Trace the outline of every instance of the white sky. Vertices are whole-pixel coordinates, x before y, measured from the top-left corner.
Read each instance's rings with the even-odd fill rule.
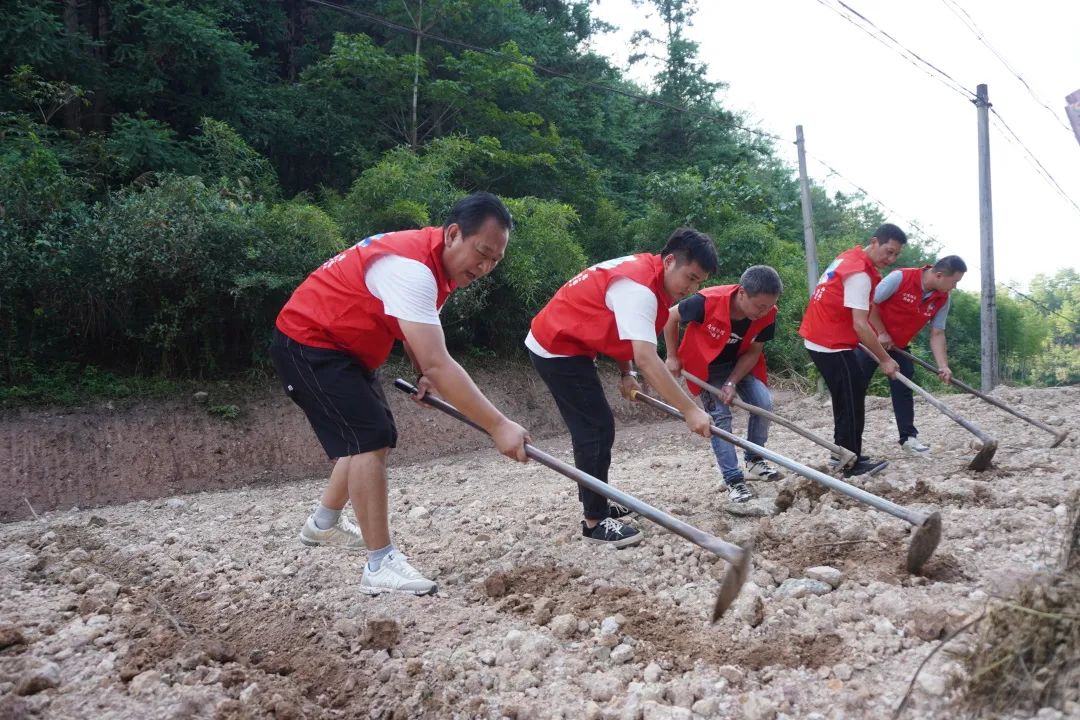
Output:
[[[979,290],[979,235],[976,110],[974,105],[815,0],[700,0],[688,35],[700,44],[699,58],[709,66],[709,79],[729,84],[719,97],[727,110],[747,112],[750,124],[793,141],[777,149],[796,170],[795,125],[803,124],[808,149],[890,208],[889,219],[908,230],[912,219],[942,244],[942,254],[961,254],[970,268],[960,288]],[[1080,88],[1080,3],[1073,0],[953,0],[968,13],[985,37],[1054,112],[1048,112],[950,10],[945,0],[908,0],[901,2],[844,0],[886,32],[973,91],[978,83],[987,83],[991,104],[1075,201],[1080,205],[1080,144],[1067,126],[1064,96]],[[1080,267],[1080,212],[1039,176],[1020,149],[997,130],[992,115],[990,132],[996,280],[1024,289],[1035,274]],[[649,27],[661,38],[663,33],[645,7],[635,8],[629,0],[599,0],[593,15],[621,27],[619,32],[599,41],[594,48],[625,69],[631,31]],[[808,158],[810,176],[830,190],[854,191],[854,187]],[[645,82],[655,70],[637,65],[630,76]]]

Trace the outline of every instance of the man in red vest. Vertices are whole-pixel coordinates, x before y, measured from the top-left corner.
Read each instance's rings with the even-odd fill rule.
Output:
[[[775,335],[776,302],[782,291],[782,281],[773,267],[758,265],[749,268],[743,273],[738,284],[707,287],[672,307],[664,329],[668,368],[677,378],[683,369],[721,389],[718,397],[689,382],[690,392],[701,397],[704,406],[717,426],[730,432],[732,421],[730,406],[736,394],[749,404],[771,411],[774,405],[768,386],[763,345]],[[747,451],[745,455],[746,475],[739,464],[737,452],[733,444],[713,436],[711,442],[720,472],[732,502],[745,503],[754,496],[746,482],[746,477],[771,481],[780,479],[783,475],[763,458]],[[767,443],[769,420],[752,414],[748,422],[748,440],[762,447]],[[687,326],[680,345],[679,324]]]
[[[875,291],[870,321],[881,344],[898,364],[900,372],[910,379],[914,373],[914,361],[892,350],[897,347],[910,352],[910,343],[923,327],[930,323],[930,348],[939,369],[938,375],[947,385],[953,379],[948,364],[945,328],[951,302],[951,293],[968,269],[960,257],[951,255],[939,259],[934,265],[894,270],[879,283]],[[917,456],[928,458],[930,448],[918,439],[918,431],[914,424],[914,405],[912,389],[896,380],[890,380],[890,391],[901,447]],[[867,385],[878,365],[876,360],[860,350],[858,355]]]
[[[392,590],[420,595],[437,592],[436,584],[418,572],[392,544],[389,530],[386,464],[389,449],[396,445],[397,429],[376,372],[399,339],[419,372],[420,395],[435,390],[490,433],[500,453],[525,463],[526,431],[495,408],[447,351],[438,313],[451,292],[491,272],[504,255],[513,221],[504,203],[490,193],[477,193],[455,203],[444,226],[374,235],[327,261],[298,286],[278,316],[270,354],[288,396],[303,409],[328,456],[337,459],[319,505],[300,531],[300,541],[308,546],[327,545],[369,549],[359,589],[369,596]],[[350,499],[360,531],[340,513]]]
[[[907,240],[906,234],[896,225],[886,223],[878,227],[866,248],[856,246],[842,253],[826,268],[812,294],[799,330],[810,356],[830,391],[834,421],[834,442],[856,454],[857,462],[843,470],[846,477],[880,472],[888,463],[862,455],[862,437],[865,418],[865,395],[867,384],[855,351],[860,342],[872,351],[888,378],[893,378],[900,368],[881,345],[869,322],[873,291],[881,280],[879,270],[894,263]]]
[[[596,357],[601,353],[614,359],[621,371],[620,392],[625,398],[640,387],[631,363],[636,363],[650,385],[668,402],[683,412],[687,426],[702,437],[710,437],[710,418],[680,387],[657,354],[657,335],[667,320],[670,304],[696,291],[717,267],[717,254],[711,237],[690,228],[679,228],[672,234],[659,255],[645,253],[609,260],[586,269],[563,285],[533,320],[525,343],[534,367],[550,390],[571,435],[576,467],[607,483],[615,430],[614,419],[597,372]],[[584,541],[622,547],[642,541],[642,532],[618,520],[631,512],[600,495],[579,487],[579,497],[583,505],[582,537]]]

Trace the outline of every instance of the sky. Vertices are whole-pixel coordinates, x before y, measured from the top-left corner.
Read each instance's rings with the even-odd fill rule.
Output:
[[[777,145],[777,152],[796,170],[795,125],[803,124],[807,150],[839,171],[841,178],[808,157],[809,176],[831,191],[853,192],[856,184],[881,203],[888,220],[910,230],[913,221],[940,243],[940,254],[960,254],[970,267],[959,288],[977,292],[980,287],[980,232],[978,194],[977,113],[974,104],[834,12],[839,0],[700,0],[687,35],[697,42],[710,79],[728,84],[718,97],[727,110],[745,113],[744,123],[791,140]],[[974,92],[977,84],[987,83],[991,105],[1064,189],[1067,200],[1037,173],[1023,151],[990,116],[990,153],[996,281],[1025,291],[1032,277],[1069,267],[1080,270],[1080,210],[1069,202],[1080,204],[1080,146],[1065,117],[1065,95],[1080,89],[1080,2],[1059,0],[908,0],[901,2],[843,0],[885,32]],[[620,29],[594,43],[593,48],[626,69],[630,32],[646,28],[661,36],[664,32],[646,7],[635,7],[630,0],[599,0],[592,13]],[[1031,87],[1048,111],[961,20],[965,11],[987,41]],[[645,85],[655,69],[638,64],[627,72]]]

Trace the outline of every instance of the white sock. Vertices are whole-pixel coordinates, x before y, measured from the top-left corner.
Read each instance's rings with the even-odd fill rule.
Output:
[[[321,530],[326,530],[336,525],[343,510],[329,508],[320,504],[313,514],[313,521],[317,528]]]

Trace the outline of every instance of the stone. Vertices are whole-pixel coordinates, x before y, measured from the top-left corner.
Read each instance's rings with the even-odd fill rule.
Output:
[[[800,598],[810,595],[823,595],[832,591],[833,587],[827,583],[817,580],[802,578],[797,579],[790,578],[782,583],[773,593],[773,599]]]
[[[615,635],[620,630],[620,624],[616,618],[609,616],[602,621],[600,628],[600,635]]]
[[[844,681],[849,680],[852,676],[853,672],[853,668],[849,665],[845,663],[840,663],[832,667],[832,674],[838,679]]]
[[[917,682],[921,689],[928,694],[934,696],[940,696],[944,694],[946,690],[946,681],[942,676],[932,673],[924,672],[919,675]]]
[[[833,588],[837,588],[842,583],[844,576],[840,570],[829,566],[817,566],[806,569],[804,577],[826,583]]]
[[[208,404],[209,393],[205,391],[198,391],[193,394],[193,399],[195,403],[202,405]]]
[[[731,665],[725,665],[719,667],[717,670],[718,674],[725,679],[732,685],[741,685],[744,679],[744,673],[736,667]]]
[[[19,628],[9,623],[0,623],[0,650],[16,645],[25,644],[26,642],[24,636]]]
[[[662,670],[658,664],[654,662],[650,662],[645,668],[643,674],[643,679],[648,683],[654,683],[659,681],[662,674]]]
[[[165,501],[165,507],[179,514],[186,512],[190,509],[190,504],[185,500],[181,498],[170,498]]]
[[[747,697],[743,707],[743,717],[747,720],[775,720],[778,709],[776,704],[767,697],[760,693],[751,693]]]
[[[524,691],[530,688],[538,687],[540,683],[539,679],[529,670],[522,670],[511,678],[510,684],[513,689],[519,691]]]
[[[706,697],[694,702],[691,709],[696,716],[709,717],[716,715],[719,709],[719,700],[715,697]]]
[[[729,514],[740,517],[767,517],[778,514],[780,510],[772,499],[768,498],[755,498],[749,501],[741,503],[729,502],[723,504],[723,509]]]
[[[490,597],[495,598],[501,597],[505,595],[507,591],[507,578],[504,572],[494,572],[485,579],[483,584],[485,593]]]
[[[911,623],[911,629],[914,635],[925,641],[932,641],[940,639],[945,633],[948,617],[944,609],[938,607],[921,605],[916,607],[913,613]]]
[[[373,619],[368,621],[361,637],[361,644],[366,648],[376,648],[388,650],[398,643],[401,633],[400,624],[395,620],[387,618]]]
[[[414,520],[420,520],[430,518],[430,511],[425,507],[421,506],[417,506],[410,509],[407,514],[408,518]]]
[[[624,664],[629,661],[634,657],[634,648],[625,644],[620,644],[611,651],[610,659],[613,664]]]
[[[552,634],[561,639],[568,639],[576,633],[578,628],[578,619],[572,614],[561,614],[552,618],[548,626],[551,630]]]
[[[61,678],[59,666],[54,663],[45,661],[37,661],[27,668],[17,680],[15,688],[15,694],[21,696],[33,695],[45,690],[60,686]]]
[[[133,695],[140,695],[152,692],[161,682],[161,674],[156,670],[147,670],[137,675],[130,680],[128,684],[128,692]]]
[[[585,677],[583,683],[587,697],[596,702],[607,702],[620,693],[622,689],[622,684],[618,677],[613,673],[595,673]]]

